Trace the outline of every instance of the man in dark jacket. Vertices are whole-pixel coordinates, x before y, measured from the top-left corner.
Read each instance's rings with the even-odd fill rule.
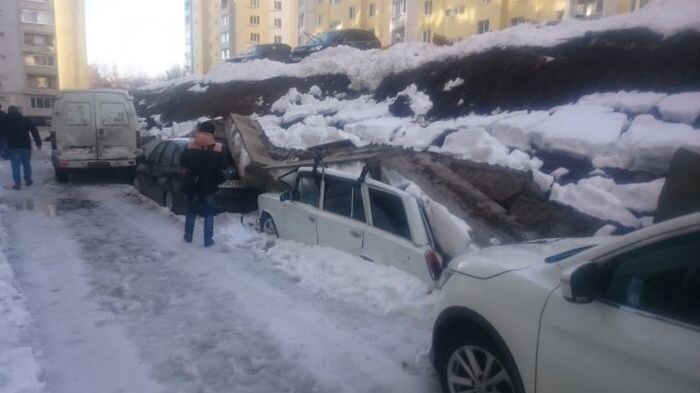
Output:
[[[6,113],[2,110],[2,105],[0,105],[0,158],[5,159],[9,158],[7,151],[6,144],[6,130],[5,123]]]
[[[17,107],[12,106],[8,108],[8,113],[5,118],[5,130],[7,146],[10,155],[14,184],[13,189],[20,190],[22,177],[21,172],[23,168],[24,179],[27,186],[31,186],[33,183],[32,179],[31,156],[32,149],[30,135],[33,138],[37,148],[41,150],[42,142],[37,129],[31,121],[20,113]]]
[[[213,237],[214,233],[214,207],[215,195],[219,186],[224,180],[223,170],[227,167],[222,144],[216,142],[214,138],[215,126],[211,121],[198,124],[197,133],[182,154],[180,164],[186,169],[185,180],[183,184],[184,190],[187,196],[187,209],[184,238],[186,242],[192,242],[196,216],[200,210],[204,213],[204,241],[205,247],[211,247],[214,243]]]

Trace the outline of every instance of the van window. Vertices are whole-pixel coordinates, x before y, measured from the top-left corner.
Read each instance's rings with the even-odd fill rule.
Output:
[[[101,124],[105,126],[128,126],[129,124],[127,112],[126,107],[123,103],[100,103]]]
[[[360,186],[347,181],[326,177],[325,181],[324,202],[324,210],[360,221],[365,222],[364,205]]]
[[[309,174],[304,174],[298,176],[297,186],[292,196],[292,200],[296,201],[316,207],[319,207],[320,195],[320,180],[315,178]]]
[[[67,102],[62,104],[62,110],[63,124],[69,126],[87,126],[91,124],[92,115],[91,106],[89,103],[83,102]]]
[[[370,187],[369,192],[373,223],[373,226],[393,234],[411,240],[410,230],[402,200],[398,196],[382,191]]]

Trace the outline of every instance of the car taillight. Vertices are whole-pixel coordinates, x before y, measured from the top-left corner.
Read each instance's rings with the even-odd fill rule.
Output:
[[[425,254],[425,260],[429,271],[433,280],[437,280],[440,278],[442,271],[442,265],[438,256],[433,250],[428,250]]]

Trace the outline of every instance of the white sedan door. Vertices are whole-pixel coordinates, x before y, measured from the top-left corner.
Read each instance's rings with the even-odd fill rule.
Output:
[[[560,291],[553,292],[542,315],[537,367],[537,393],[619,393],[624,392],[647,393],[671,392],[678,393],[697,393],[700,388],[700,234],[696,233],[665,240],[625,253],[604,264],[599,299],[589,304],[573,304],[564,299]]]
[[[358,255],[362,252],[364,234],[367,227],[361,185],[354,182],[335,178],[327,175],[324,181],[322,210],[318,212],[318,245],[331,247]]]
[[[297,183],[292,195],[292,199],[284,202],[282,206],[284,219],[278,230],[281,237],[299,241],[309,244],[314,245],[318,244],[317,227],[317,217],[320,200],[320,178],[315,178],[311,173],[303,173],[298,176]]]

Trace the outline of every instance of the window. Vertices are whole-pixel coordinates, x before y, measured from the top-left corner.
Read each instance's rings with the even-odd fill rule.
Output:
[[[433,9],[433,2],[431,1],[425,1],[424,4],[424,15],[432,15]]]
[[[406,0],[393,0],[393,9],[394,17],[399,17],[406,14],[407,10],[407,4]]]
[[[283,37],[279,35],[275,35],[274,38],[274,43],[279,44],[281,44],[283,42],[282,38]]]
[[[221,0],[221,9],[224,9],[228,8],[228,0]]]
[[[483,21],[478,21],[477,26],[477,33],[480,34],[491,31],[489,26],[490,22],[489,20],[481,20]]]
[[[369,191],[373,222],[373,226],[393,234],[411,240],[411,235],[402,200],[397,196],[390,193],[370,188]]]
[[[31,66],[55,66],[55,59],[53,56],[45,55],[25,55],[25,64]]]
[[[230,34],[229,32],[225,32],[221,34],[221,41],[222,43],[226,43],[230,42]]]
[[[21,9],[21,21],[24,23],[36,24],[47,25],[53,25],[53,15],[49,12],[45,11],[41,11]]]
[[[159,164],[162,167],[167,167],[171,166],[174,160],[176,154],[177,146],[173,143],[166,143],[162,156],[160,157]]]
[[[603,267],[603,287],[600,297],[604,301],[654,314],[700,327],[700,231],[666,240],[638,249],[618,257]]]
[[[39,96],[34,96],[30,98],[30,104],[31,108],[40,109],[49,109],[53,108],[54,103],[55,99],[53,97]]]
[[[101,120],[100,122],[102,126],[129,126],[129,119],[127,114],[127,110],[124,104],[120,103],[101,103],[100,106],[100,116]]]
[[[221,25],[224,26],[229,26],[230,24],[230,15],[226,15],[222,17],[221,21]]]
[[[260,33],[250,33],[250,38],[251,42],[257,43],[260,42]]]
[[[332,0],[332,4],[334,5],[341,4],[341,0]]]
[[[56,88],[57,85],[55,77],[49,76],[38,76],[30,75],[27,80],[30,88],[44,89],[45,88],[49,89],[50,88]]]
[[[54,39],[53,35],[47,34],[25,33],[24,40],[25,44],[29,46],[38,47],[53,47],[54,43]]]
[[[377,4],[373,3],[369,5],[368,15],[371,17],[375,16],[376,14],[376,5]]]
[[[516,26],[519,24],[525,23],[525,18],[522,16],[519,17],[511,18],[511,26]]]
[[[274,9],[278,11],[281,11],[282,9],[282,2],[280,1],[275,1],[274,4]]]
[[[250,24],[253,25],[259,25],[260,23],[260,16],[256,15],[251,15],[250,18]]]
[[[221,50],[221,56],[223,60],[226,60],[230,58],[230,49],[226,48]]]
[[[351,6],[350,8],[349,6],[349,18],[352,19],[356,17],[356,8],[355,6]]]
[[[320,199],[320,178],[314,178],[314,176],[310,174],[301,174],[297,181],[297,186],[292,196],[292,200],[306,204],[311,206],[318,207]]]
[[[259,8],[259,0],[250,0],[250,7],[255,8]]]
[[[347,181],[326,177],[325,181],[324,196],[324,210],[329,212],[360,221],[365,222],[364,206],[361,189],[361,186]]]
[[[431,30],[427,30],[422,32],[422,38],[423,42],[429,43],[432,42],[432,34]]]
[[[274,27],[280,29],[278,28],[282,28],[282,19],[280,18],[275,18],[274,21]]]
[[[341,21],[339,20],[335,20],[330,22],[330,28],[332,29],[339,28],[341,25]]]

